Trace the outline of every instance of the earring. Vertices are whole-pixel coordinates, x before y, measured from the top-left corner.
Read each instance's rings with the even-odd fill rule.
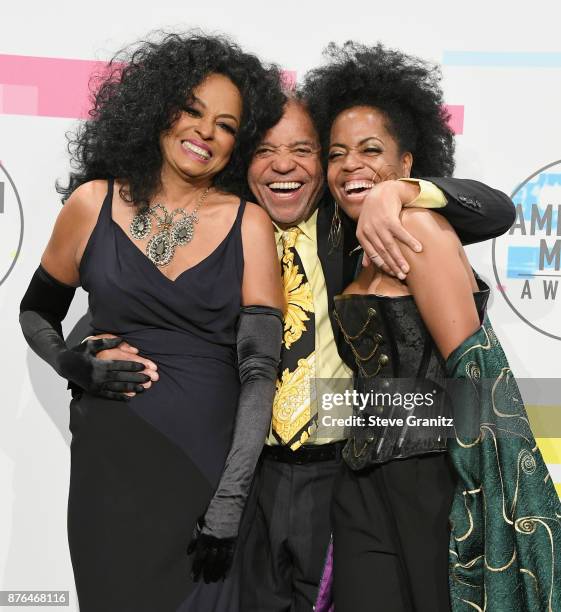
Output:
[[[329,234],[330,251],[333,251],[340,247],[342,239],[342,224],[338,202],[334,201],[334,212],[330,229]]]

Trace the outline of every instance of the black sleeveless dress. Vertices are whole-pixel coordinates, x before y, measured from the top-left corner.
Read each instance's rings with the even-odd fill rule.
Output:
[[[72,433],[68,528],[70,549],[81,612],[228,612],[238,610],[236,565],[226,581],[212,584],[194,583],[190,577],[191,559],[186,552],[196,521],[205,512],[221,476],[231,442],[239,392],[239,379],[235,346],[235,327],[240,308],[243,267],[241,224],[245,204],[242,200],[233,226],[221,244],[210,255],[172,281],[162,274],[112,218],[112,180],[96,225],[83,256],[80,267],[81,284],[88,293],[93,329],[118,334],[158,365],[159,379],[150,389],[126,402],[112,401],[85,394],[71,404],[70,427]]]

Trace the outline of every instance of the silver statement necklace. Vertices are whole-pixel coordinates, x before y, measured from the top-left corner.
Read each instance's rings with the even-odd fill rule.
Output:
[[[156,266],[161,267],[168,265],[173,258],[176,246],[186,246],[193,238],[196,224],[199,220],[197,213],[207,197],[210,186],[200,196],[195,207],[191,213],[186,213],[183,207],[169,212],[163,204],[157,203],[151,206],[142,208],[133,218],[130,225],[130,232],[133,238],[140,240],[144,239],[152,232],[152,219],[156,221],[158,231],[151,237],[146,246],[146,255]]]

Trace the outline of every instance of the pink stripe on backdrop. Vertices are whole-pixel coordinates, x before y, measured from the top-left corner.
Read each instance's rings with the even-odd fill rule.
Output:
[[[104,62],[85,60],[9,55],[0,55],[0,113],[72,118],[86,118],[89,107],[89,79],[92,74],[102,72],[105,66]]]
[[[463,134],[464,122],[464,105],[446,105],[446,109],[450,114],[449,125],[453,132],[457,135]]]
[[[281,78],[283,86],[288,90],[292,91],[296,88],[297,78],[297,72],[289,70],[283,70]]]
[[[92,75],[103,73],[106,63],[100,61],[9,55],[0,55],[0,114],[30,115],[86,119],[90,108],[89,91],[89,80]],[[296,83],[296,71],[283,71],[283,81],[286,88],[293,89]]]
[[[0,113],[7,114],[16,114],[37,115],[38,109],[38,87],[27,85],[16,85],[0,84]]]
[[[0,114],[32,115],[49,117],[86,118],[90,107],[89,94],[89,83],[91,75],[103,73],[106,66],[105,62],[87,60],[10,55],[0,55]],[[447,109],[451,116],[450,125],[455,134],[463,134],[464,107],[460,105],[447,105]],[[282,75],[285,86],[291,90],[296,86],[297,71],[285,70]]]

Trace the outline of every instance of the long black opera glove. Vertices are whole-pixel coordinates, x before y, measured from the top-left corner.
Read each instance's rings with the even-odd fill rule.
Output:
[[[225,578],[232,561],[241,517],[246,502],[256,465],[269,429],[282,340],[282,313],[276,308],[260,306],[243,307],[240,314],[237,335],[237,350],[241,387],[232,443],[219,484],[206,512],[196,529],[187,552],[194,553],[192,574],[196,581],[202,576],[205,582],[212,582]]]
[[[142,384],[150,379],[147,375],[139,372],[145,368],[142,364],[131,361],[107,361],[94,358],[97,352],[117,346],[123,341],[119,338],[89,340],[72,349],[68,348],[63,338],[61,324],[67,313],[76,289],[57,281],[40,265],[34,274],[20,305],[20,323],[24,335],[31,349],[53,367],[60,376],[74,383],[89,393],[111,399],[124,400],[128,399],[124,392],[144,392]]]

